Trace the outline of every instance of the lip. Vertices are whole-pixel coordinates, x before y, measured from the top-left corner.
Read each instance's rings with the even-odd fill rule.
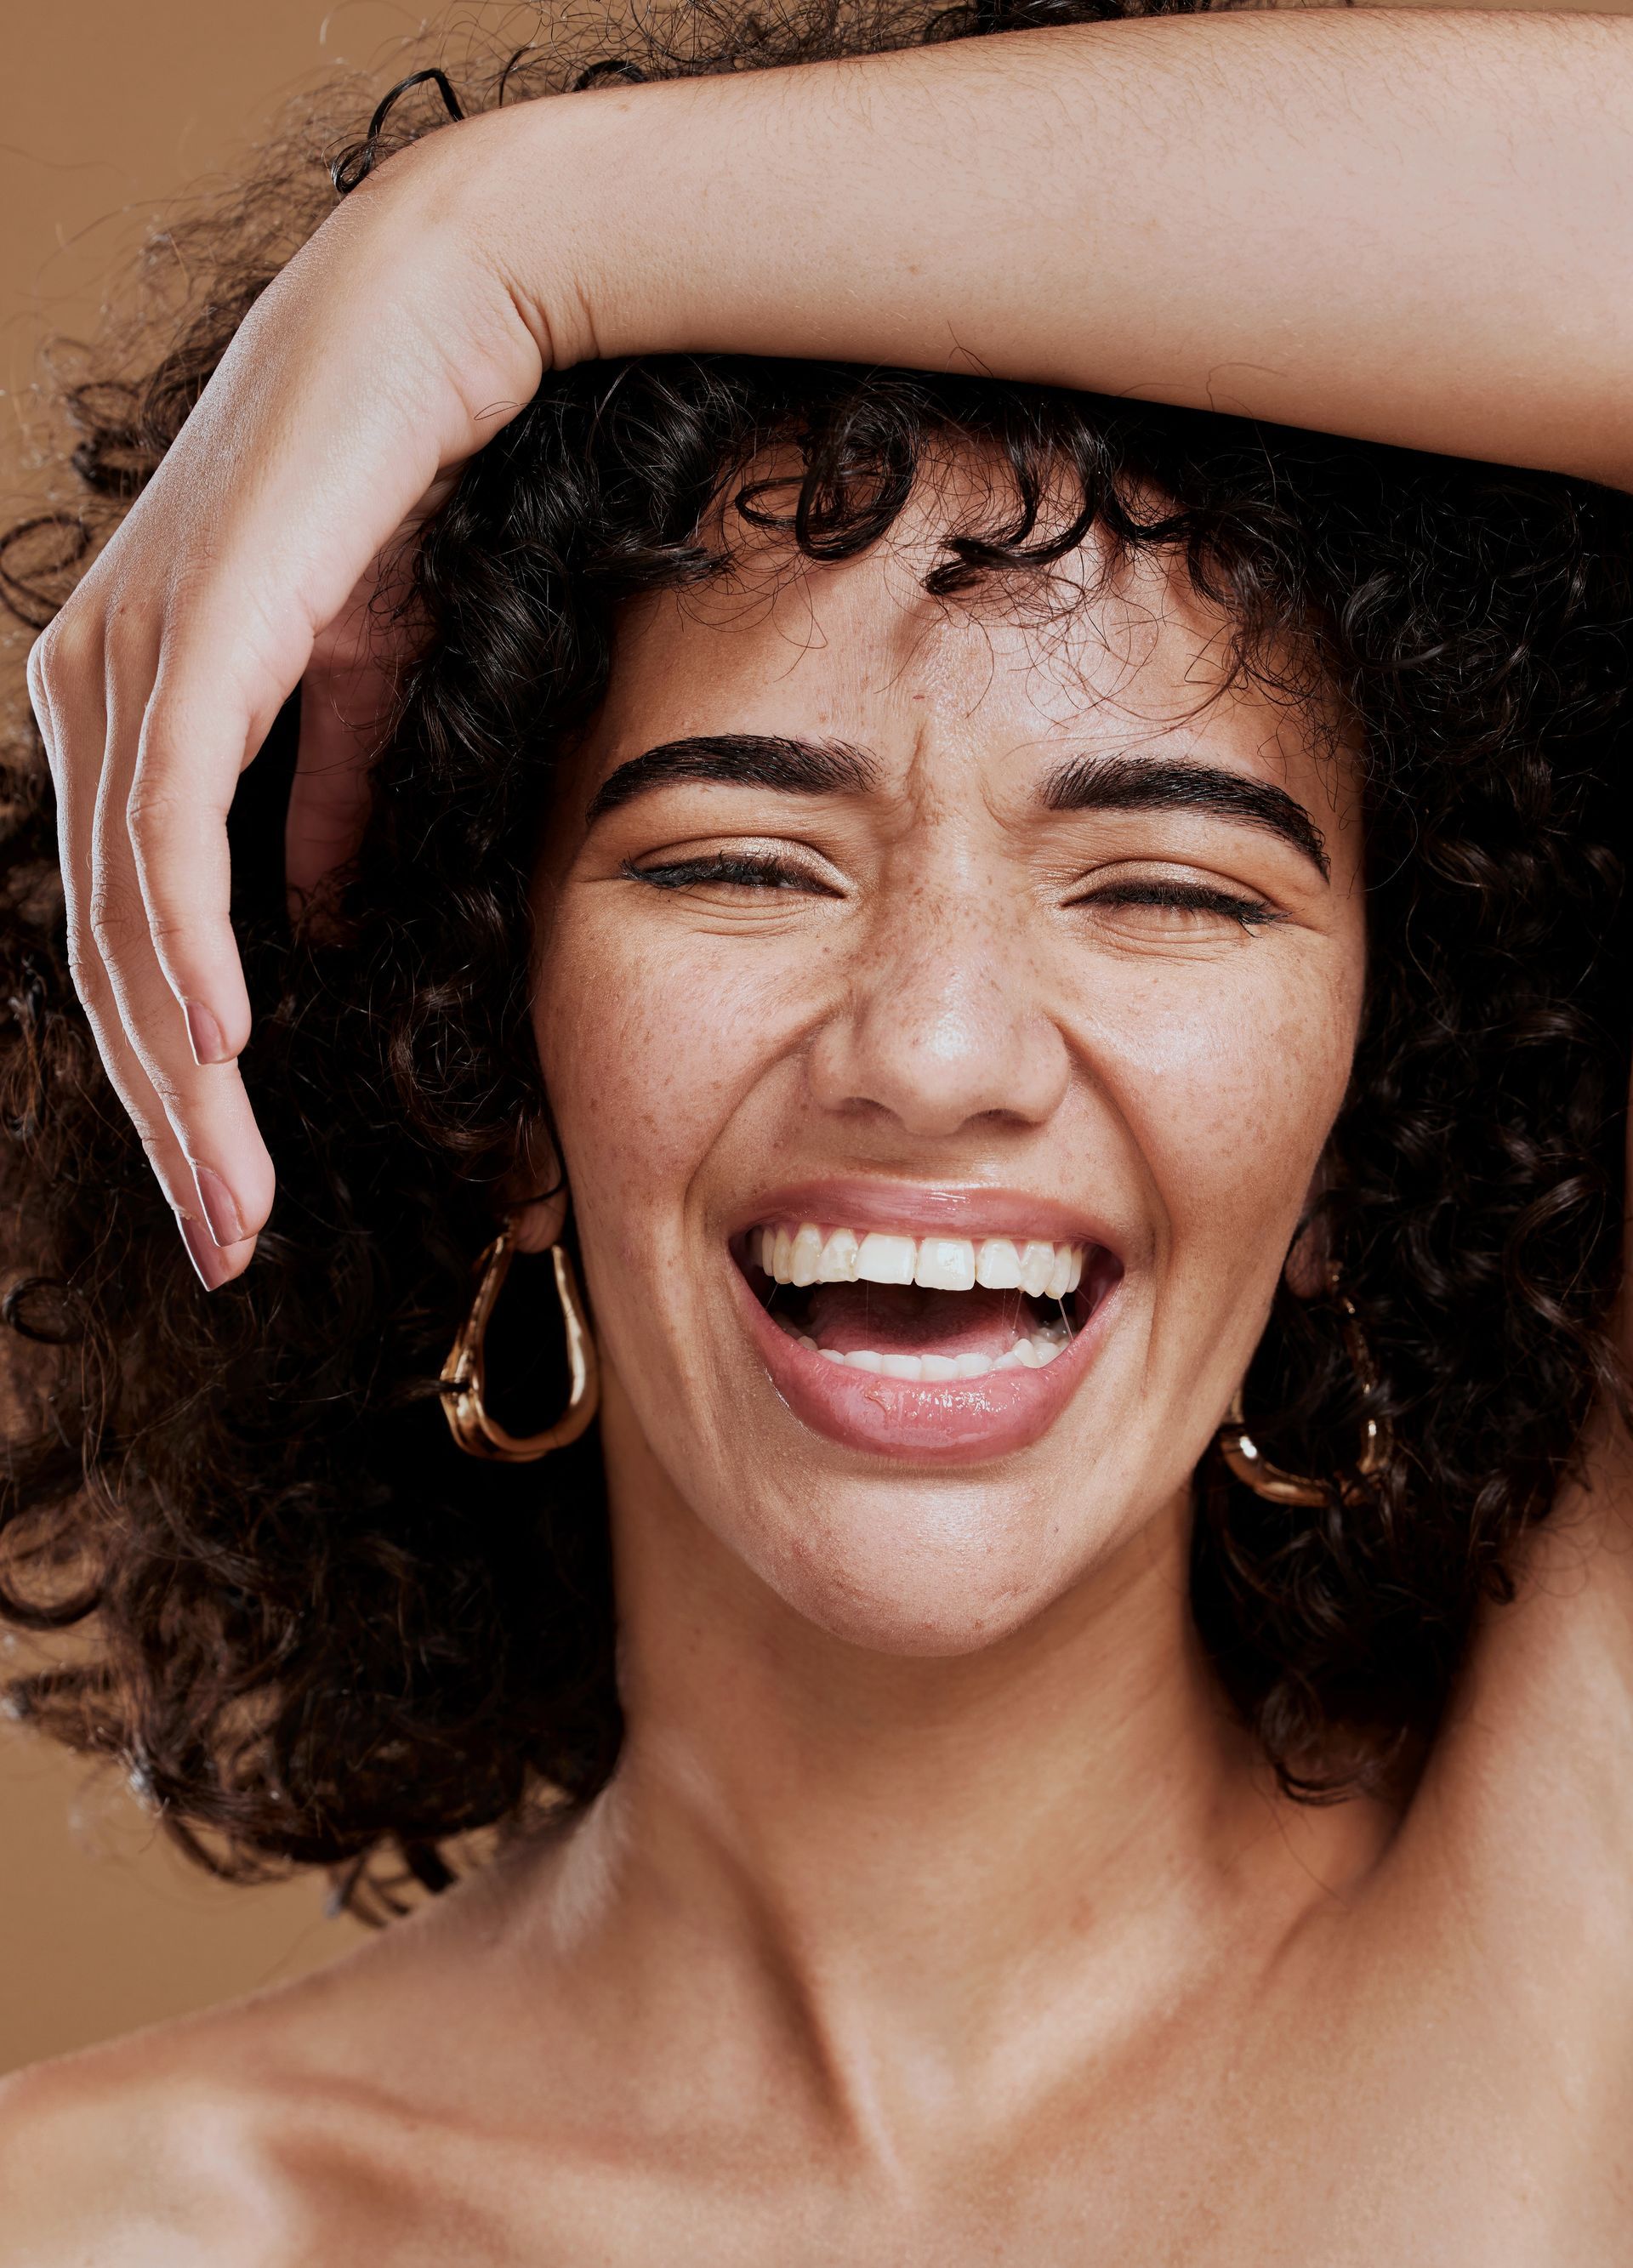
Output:
[[[1046,1432],[1075,1390],[1109,1333],[1125,1279],[1119,1275],[1063,1351],[1044,1368],[989,1373],[977,1379],[928,1383],[893,1380],[831,1362],[791,1337],[772,1320],[734,1256],[730,1270],[750,1336],[780,1399],[800,1422],[840,1446],[905,1463],[946,1467],[988,1462],[1030,1446]],[[909,1228],[1004,1233],[1026,1225],[1057,1240],[1102,1242],[1075,1216],[1003,1193],[1016,1206],[1008,1217],[990,1207],[991,1191],[948,1192],[961,1211],[920,1204],[916,1210],[888,1210],[896,1200],[888,1187],[846,1213],[827,1211],[836,1184],[778,1192],[765,1203],[803,1219]],[[751,1216],[745,1226],[779,1215],[764,1211]]]
[[[1028,1237],[1060,1243],[1096,1243],[1127,1264],[1124,1241],[1109,1223],[1060,1202],[1011,1189],[976,1185],[929,1187],[872,1179],[835,1178],[788,1183],[766,1191],[729,1228],[735,1238],[755,1227],[780,1220],[931,1235]]]

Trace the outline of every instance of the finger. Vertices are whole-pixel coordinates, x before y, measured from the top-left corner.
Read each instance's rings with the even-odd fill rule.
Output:
[[[132,732],[120,711],[134,673],[123,663],[109,678],[106,699],[109,730],[92,825],[92,939],[128,1047],[161,1108],[192,1188],[177,1204],[182,1215],[203,1219],[217,1246],[228,1250],[252,1241],[270,1210],[274,1176],[234,1061],[200,1065],[159,957],[137,867],[128,817],[140,755],[131,756]],[[239,984],[243,985],[229,929],[227,935]]]
[[[350,551],[361,523],[336,490],[332,461],[300,459],[281,480],[260,468],[255,480],[222,500],[235,525],[231,543],[209,556],[205,576],[171,595],[160,666],[143,723],[137,768],[130,781],[128,828],[159,963],[183,1012],[196,1060],[211,1064],[233,1057],[247,1042],[250,1011],[230,921],[230,869],[225,822],[239,775],[259,750],[284,701],[308,671],[320,637],[359,648],[370,607],[379,591],[402,591],[411,534],[452,481],[432,476],[434,449],[418,478],[399,434],[376,436],[390,473],[383,482],[366,452],[351,466],[351,479],[373,505],[388,504],[391,482],[412,482],[383,541],[378,533],[358,559]],[[356,821],[360,784],[336,780],[333,795],[316,799],[329,841]],[[209,475],[185,457],[186,435],[121,532],[127,537],[169,474],[209,484]],[[144,1055],[168,1049],[145,1029],[133,1035]],[[334,541],[314,550],[308,530],[332,526]],[[366,664],[358,670],[359,694],[368,693]],[[227,360],[248,342],[241,332]]]
[[[250,1010],[230,920],[230,871],[225,822],[239,775],[261,747],[284,701],[308,670],[319,630],[368,606],[381,583],[399,586],[414,529],[443,497],[452,476],[439,475],[434,437],[425,432],[406,446],[402,432],[384,427],[371,435],[381,461],[362,449],[338,485],[329,452],[299,452],[279,476],[261,460],[252,479],[222,489],[220,468],[188,453],[188,438],[207,429],[195,419],[120,532],[125,543],[184,489],[191,513],[212,493],[231,532],[219,549],[201,545],[203,572],[168,591],[160,665],[142,724],[137,764],[129,782],[127,829],[159,968],[181,1008],[196,1062],[210,1065],[233,1058],[248,1040]],[[253,357],[254,321],[240,333],[212,386],[234,379],[219,401],[237,400],[237,416],[254,418],[262,390],[280,385],[274,364]],[[145,1061],[168,1063],[169,1040],[147,1022],[131,1035]],[[369,507],[392,514],[370,540]],[[390,492],[406,482],[408,490],[393,512]],[[347,490],[365,508],[347,509]],[[311,530],[329,532],[314,549]]]
[[[30,683],[57,792],[58,828],[70,970],[106,1071],[132,1122],[203,1278],[211,1285],[246,1265],[270,1199],[270,1167],[233,1069],[227,1074],[237,1091],[237,1113],[198,1108],[198,1099],[176,1086],[162,1047],[144,1059],[134,1027],[158,1022],[168,1027],[172,1048],[186,1048],[181,1019],[159,973],[123,818],[133,730],[126,719],[158,674],[158,633],[122,635],[116,653],[104,626],[107,616],[81,606],[41,638],[30,658]],[[248,1156],[222,1175],[205,1146],[217,1142]],[[203,1138],[191,1141],[184,1111],[203,1121]]]
[[[173,998],[170,1007],[152,1004],[163,1031],[151,1020],[131,1031],[140,1050],[163,1062],[173,1053],[172,1028],[180,1028],[197,1065],[231,1063],[248,1042],[252,1015],[231,919],[231,865],[226,825],[239,775],[260,746],[277,713],[277,699],[234,705],[241,721],[238,743],[229,753],[203,754],[213,744],[186,688],[189,674],[165,657],[133,736],[118,745],[117,783],[122,798],[116,816],[108,809],[109,840],[121,837],[121,867],[128,863],[145,913],[151,946]]]
[[[31,658],[30,688],[57,792],[59,857],[64,887],[70,971],[106,1072],[135,1129],[165,1196],[175,1212],[182,1239],[202,1282],[211,1291],[247,1264],[253,1245],[221,1251],[202,1218],[188,1162],[157,1095],[126,1039],[95,939],[92,918],[94,812],[107,733],[105,703],[96,696],[101,672],[86,665],[66,674],[68,689],[54,696],[50,666],[44,658]]]

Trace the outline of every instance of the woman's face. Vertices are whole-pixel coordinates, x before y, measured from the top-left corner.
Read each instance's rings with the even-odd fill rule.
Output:
[[[1360,834],[1347,764],[1315,752],[1307,718],[1223,679],[1223,623],[1149,561],[1096,588],[1098,560],[1081,560],[1084,603],[1046,629],[1013,618],[998,600],[948,608],[918,586],[950,508],[947,497],[904,520],[891,545],[838,567],[751,560],[734,588],[642,601],[622,624],[607,702],[567,777],[539,880],[538,1046],[558,1126],[612,1405],[637,1426],[680,1505],[798,1612],[841,1637],[889,1651],[957,1653],[1026,1622],[1156,1516],[1173,1513],[1256,1344],[1347,1083],[1365,973]]]

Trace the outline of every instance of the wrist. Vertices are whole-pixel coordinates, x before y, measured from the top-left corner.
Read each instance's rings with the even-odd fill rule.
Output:
[[[667,249],[653,216],[690,207],[684,180],[687,139],[676,124],[691,88],[683,82],[543,98],[484,114],[429,139],[444,146],[444,166],[426,187],[444,225],[451,226],[506,321],[515,324],[542,373],[625,352],[663,350],[650,310]],[[688,260],[700,254],[702,230],[689,231]]]

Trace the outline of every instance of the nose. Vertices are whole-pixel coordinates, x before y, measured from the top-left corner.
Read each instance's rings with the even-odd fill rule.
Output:
[[[1023,924],[1001,908],[981,908],[962,893],[927,905],[922,895],[898,918],[879,923],[849,972],[846,1000],[817,1031],[808,1060],[808,1074],[816,1107],[836,1114],[885,1113],[916,1138],[946,1138],[980,1120],[1041,1124],[1058,1108],[1070,1082],[1071,1059],[1064,1035],[1043,1005],[1037,955],[1029,950]]]

